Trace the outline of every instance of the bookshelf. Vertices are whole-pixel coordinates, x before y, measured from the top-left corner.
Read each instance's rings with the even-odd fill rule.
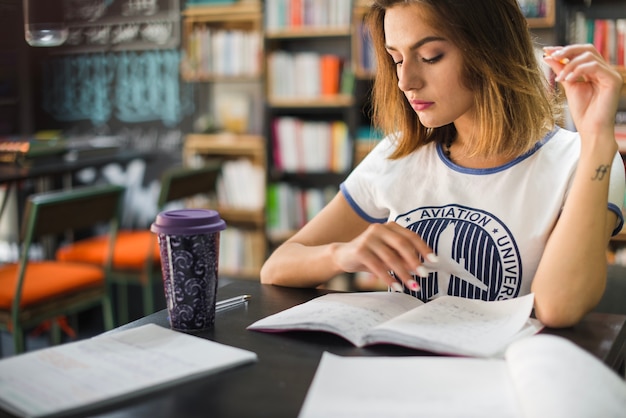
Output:
[[[265,0],[266,99],[266,136],[268,140],[268,177],[267,228],[270,245],[278,245],[319,211],[336,192],[338,185],[352,167],[353,143],[359,106],[355,93],[352,65],[352,0],[320,0],[310,8],[303,8],[300,0]]]
[[[202,160],[218,158],[225,161],[246,158],[266,171],[266,201],[263,209],[250,210],[218,205],[230,225],[240,227],[252,236],[251,244],[240,244],[249,251],[255,267],[248,267],[237,274],[257,278],[258,272],[270,248],[288,237],[323,205],[346,175],[376,144],[379,137],[369,126],[367,103],[375,69],[363,28],[363,20],[371,0],[345,0],[348,6],[340,11],[343,0],[318,0],[316,6],[335,13],[317,13],[314,18],[309,11],[297,7],[303,1],[291,0],[239,1],[228,4],[188,6],[182,13],[183,61],[181,65],[181,77],[199,90],[198,115],[210,114],[209,123],[199,124],[186,138],[183,152],[186,160],[196,164]],[[341,170],[333,169],[329,162],[325,169],[300,167],[285,168],[281,163],[281,149],[277,131],[278,121],[296,122],[300,131],[305,124],[318,124],[325,130],[335,121],[344,121],[350,155]],[[625,4],[622,0],[541,0],[536,12],[528,17],[529,26],[558,44],[566,43],[570,24],[568,19],[577,12],[584,12],[593,18],[626,17]],[[209,65],[225,58],[210,59],[199,54],[203,40],[197,35],[206,31],[239,31],[256,34],[258,44],[254,53],[249,53],[255,60],[247,70],[232,73]],[[249,113],[262,115],[259,121],[249,122],[247,129],[225,129],[221,126],[216,102],[221,102],[229,86],[257,89],[253,95],[256,108]],[[320,93],[321,85],[308,85],[311,73],[321,78],[321,70],[314,64],[327,54],[338,57],[341,65],[334,77],[339,82],[333,93]],[[273,66],[278,53],[282,53],[280,64],[280,73]],[[284,88],[294,83],[299,90],[285,93]],[[617,67],[626,79],[626,66]],[[276,223],[285,221],[289,224],[276,227]],[[284,68],[292,68],[291,73],[284,72]],[[306,73],[306,79],[297,76]],[[621,237],[617,244],[623,245]],[[626,84],[623,91],[626,99]]]
[[[258,279],[261,267],[267,255],[267,240],[265,232],[266,143],[262,133],[262,118],[254,116],[263,113],[263,9],[260,1],[239,1],[231,4],[201,5],[189,5],[182,13],[183,58],[181,62],[181,76],[184,81],[191,83],[196,91],[197,117],[192,132],[186,134],[183,149],[184,165],[199,166],[208,161],[220,161],[222,165],[215,201],[193,202],[197,206],[209,206],[217,209],[229,227],[222,233],[220,247],[220,276]]]
[[[556,20],[556,7],[555,0],[544,0],[534,1],[520,0],[519,3],[526,14],[529,28],[534,29],[549,29],[554,28]],[[532,8],[528,6],[532,4]]]
[[[361,89],[357,93],[359,103],[367,103],[369,94],[376,69],[376,65],[367,32],[365,22],[365,17],[371,4],[371,0],[356,0],[353,8],[352,43],[353,56],[352,63],[356,79],[361,81],[360,85]],[[365,107],[358,124],[354,149],[354,158],[353,165],[356,166],[373,148],[381,137],[378,135],[374,135],[370,128],[371,122],[368,116],[367,109]]]

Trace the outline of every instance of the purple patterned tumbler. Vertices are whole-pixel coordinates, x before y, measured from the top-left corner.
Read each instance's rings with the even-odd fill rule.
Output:
[[[214,327],[217,286],[218,282],[218,268],[220,232],[227,226],[216,211],[204,209],[181,209],[160,212],[151,227],[151,231],[157,234],[160,248],[161,263],[166,303],[172,329],[188,332],[194,332]]]

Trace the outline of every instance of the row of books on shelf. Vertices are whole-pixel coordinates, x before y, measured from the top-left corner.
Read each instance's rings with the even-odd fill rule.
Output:
[[[266,174],[264,168],[256,165],[246,158],[231,160],[221,160],[221,170],[216,183],[216,193],[210,196],[201,195],[188,199],[189,207],[220,207],[238,210],[262,210],[265,205],[265,178]],[[188,158],[185,163],[190,167],[201,167],[209,160],[197,155]]]
[[[547,0],[518,0],[518,3],[525,17],[530,18],[534,18],[545,17],[547,14]]]
[[[256,275],[266,256],[264,252],[259,250],[264,245],[260,245],[259,240],[264,238],[257,233],[253,231],[242,229],[227,225],[227,228],[220,233],[219,272],[224,275]]]
[[[359,67],[364,71],[368,73],[374,73],[376,69],[376,61],[373,48],[371,36],[365,22],[363,21],[355,22],[358,39],[357,48],[358,46],[358,55],[357,53]]]
[[[622,66],[626,65],[626,18],[612,19],[597,19],[589,18],[582,12],[576,12],[573,19],[570,20],[568,38],[570,43],[592,43],[595,47],[610,64]]]
[[[237,160],[223,161],[221,171],[217,181],[217,198],[219,206],[248,210],[261,210],[265,205],[265,172],[264,168],[253,164],[250,160],[243,158]]]
[[[223,76],[227,77],[248,76],[259,76],[262,72],[263,39],[261,34],[257,31],[233,29],[217,29],[198,24],[189,35],[183,61],[183,74],[194,77]]]
[[[329,121],[309,121],[290,116],[275,118],[272,122],[273,167],[281,171],[291,173],[322,173],[327,172],[344,173],[350,168],[352,161],[352,143],[347,124],[341,120]]]
[[[333,197],[337,192],[337,188],[331,186],[324,188],[312,188],[304,189],[288,183],[281,182],[268,184],[267,193],[266,220],[267,235],[274,240],[281,240],[300,228],[321,210]]]
[[[354,83],[350,80],[350,70],[344,64],[344,59],[337,55],[306,51],[293,53],[280,50],[269,53],[268,60],[269,93],[272,98],[315,99],[321,96],[332,96],[340,93],[351,94]]]
[[[349,26],[351,20],[352,0],[266,0],[266,28],[268,32],[275,30],[281,30],[290,28],[311,27],[345,27]]]

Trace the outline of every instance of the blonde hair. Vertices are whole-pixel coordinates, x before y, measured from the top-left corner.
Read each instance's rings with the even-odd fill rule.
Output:
[[[419,5],[427,24],[447,38],[460,49],[464,63],[460,73],[463,85],[474,93],[474,103],[477,125],[472,151],[473,155],[516,157],[528,151],[554,127],[557,113],[557,105],[537,61],[527,22],[515,0],[375,0],[369,12],[367,20],[377,61],[377,70],[372,93],[372,120],[387,135],[399,132],[397,149],[391,158],[400,158],[426,144],[434,141],[443,142],[455,136],[456,130],[452,123],[436,128],[427,128],[421,124],[416,114],[398,87],[398,78],[395,65],[385,48],[384,18],[386,9],[398,5]]]

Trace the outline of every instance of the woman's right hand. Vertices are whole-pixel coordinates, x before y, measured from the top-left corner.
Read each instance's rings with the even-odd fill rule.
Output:
[[[349,242],[333,244],[333,260],[341,270],[348,272],[368,272],[382,280],[394,290],[401,290],[402,286],[393,276],[401,280],[409,290],[419,290],[419,287],[413,276],[426,277],[429,271],[422,265],[422,259],[436,262],[436,257],[432,250],[421,238],[418,234],[393,222],[388,222],[383,224],[372,224],[363,232]]]

